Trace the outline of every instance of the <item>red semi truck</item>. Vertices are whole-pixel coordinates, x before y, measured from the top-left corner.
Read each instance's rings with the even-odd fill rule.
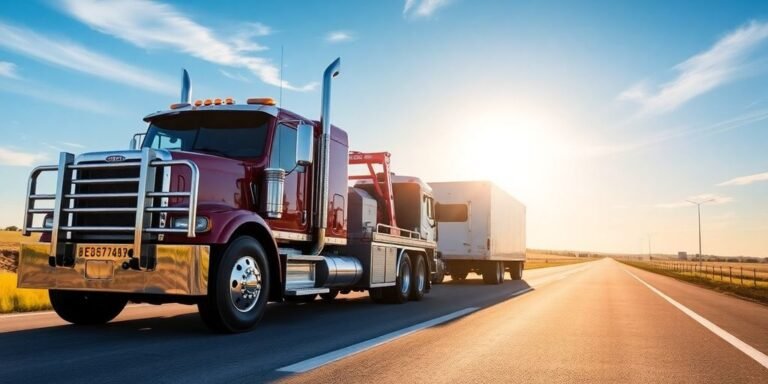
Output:
[[[106,323],[118,315],[128,302],[197,304],[203,321],[216,331],[235,332],[248,330],[259,322],[268,301],[332,299],[339,293],[367,290],[375,302],[399,303],[420,299],[429,291],[436,268],[436,207],[429,186],[415,177],[391,176],[388,153],[349,153],[346,132],[330,124],[331,79],[339,73],[339,58],[324,70],[321,120],[317,122],[276,106],[272,99],[248,99],[247,104],[236,104],[233,99],[191,100],[189,76],[183,71],[181,101],[167,110],[147,115],[148,129],[136,149],[80,154],[61,153],[58,165],[36,167],[30,175],[23,233],[42,232],[41,241],[22,245],[18,271],[18,287],[48,289],[53,308],[64,320],[80,324]],[[38,176],[49,171],[57,173],[55,193],[38,192]],[[348,164],[362,165],[366,173],[348,176]]]

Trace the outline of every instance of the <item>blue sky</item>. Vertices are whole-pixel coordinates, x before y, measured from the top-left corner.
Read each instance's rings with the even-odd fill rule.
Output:
[[[351,150],[390,150],[396,173],[419,175],[426,180],[490,179],[528,204],[528,242],[530,247],[647,253],[649,237],[653,252],[697,251],[696,211],[685,199],[716,199],[703,207],[704,253],[768,256],[768,71],[768,3],[750,1],[642,2],[557,1],[517,2],[452,0],[374,1],[186,2],[134,1],[68,1],[0,2],[0,131],[0,167],[4,188],[0,189],[0,226],[20,224],[26,179],[32,165],[54,162],[60,150],[76,152],[125,148],[133,133],[146,129],[141,117],[177,101],[179,68],[186,67],[193,78],[193,98],[279,96],[281,46],[284,51],[283,106],[311,118],[319,114],[318,82],[324,66],[337,56],[342,57],[342,74],[334,85],[333,122],[349,131]]]

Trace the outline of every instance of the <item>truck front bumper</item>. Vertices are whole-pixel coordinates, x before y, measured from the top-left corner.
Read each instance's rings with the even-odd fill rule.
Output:
[[[142,271],[124,267],[122,260],[76,258],[73,267],[59,266],[54,267],[49,264],[50,243],[30,243],[21,245],[18,270],[18,288],[27,288],[77,290],[130,293],[200,296],[207,294],[210,247],[201,245],[151,245],[156,259],[155,269],[147,271]],[[88,267],[99,270],[98,278],[93,278],[93,272],[85,273]]]

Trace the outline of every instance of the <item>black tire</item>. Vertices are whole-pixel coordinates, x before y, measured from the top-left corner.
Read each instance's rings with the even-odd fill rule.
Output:
[[[511,262],[510,271],[510,276],[511,280],[521,280],[522,278],[523,271],[524,267],[524,262],[520,261],[513,261],[515,262]]]
[[[219,257],[211,260],[209,273],[208,294],[198,305],[199,312],[206,325],[213,330],[228,333],[234,333],[246,331],[254,327],[260,320],[264,314],[269,296],[269,291],[271,279],[266,253],[260,243],[255,239],[249,236],[241,236],[232,241]],[[241,271],[243,278],[239,279]]]
[[[411,286],[409,299],[415,301],[419,301],[423,299],[426,291],[428,275],[427,266],[424,256],[416,256],[416,260],[412,269]]]
[[[332,289],[327,293],[320,294],[321,299],[327,302],[333,301],[338,295],[340,290],[336,290]]]
[[[83,325],[93,325],[104,324],[115,318],[123,310],[127,303],[127,299],[113,294],[98,292],[66,291],[57,290],[49,290],[49,295],[50,301],[55,312],[64,320],[74,324]]]
[[[284,296],[284,298],[286,302],[297,303],[309,303],[314,302],[317,296],[317,293],[312,295],[290,296]]]
[[[412,279],[412,265],[411,260],[408,254],[403,254],[398,265],[398,274],[395,285],[393,286],[381,288],[373,288],[369,290],[369,295],[374,302],[381,303],[401,304],[407,302],[410,295]]]
[[[503,282],[503,266],[502,262],[494,261],[488,261],[484,263],[482,270],[482,274],[483,280],[485,284],[495,285],[499,284]]]
[[[443,261],[439,259],[436,262],[436,272],[433,276],[432,279],[432,283],[435,284],[442,284],[445,278],[445,266]]]

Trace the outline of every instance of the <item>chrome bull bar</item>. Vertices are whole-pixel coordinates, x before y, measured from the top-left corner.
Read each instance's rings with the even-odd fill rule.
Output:
[[[199,169],[193,161],[182,159],[172,160],[167,152],[145,148],[140,151],[126,152],[139,161],[87,163],[76,163],[74,155],[66,152],[60,154],[58,166],[52,165],[36,167],[31,173],[28,182],[23,231],[24,236],[28,236],[34,232],[51,232],[49,256],[55,259],[65,251],[62,243],[68,239],[73,232],[112,232],[133,233],[133,258],[139,262],[133,265],[142,270],[152,269],[153,264],[142,258],[142,246],[145,234],[183,233],[192,238],[196,236],[196,222],[199,184]],[[73,214],[95,214],[128,213],[135,212],[134,226],[90,226],[75,225]],[[158,170],[165,171],[178,166],[187,167],[190,171],[189,190],[171,192],[168,182],[158,186],[155,181]],[[74,186],[80,184],[97,184],[100,183],[136,183],[136,192],[110,193],[76,193]],[[119,168],[139,168],[139,176],[127,178],[90,178],[73,177],[75,170],[102,170]],[[74,206],[76,200],[120,198],[131,198],[136,197],[136,207],[114,207],[82,208]],[[38,178],[42,173],[57,171],[56,194],[38,194]],[[187,213],[188,225],[187,229],[165,228],[165,214],[172,213]],[[52,227],[47,228],[43,225],[36,227],[34,221],[35,215],[53,215]],[[187,200],[187,205],[168,207],[168,198],[181,198]],[[36,208],[37,201],[54,201],[53,208]],[[152,227],[152,214],[161,214],[160,225]]]

